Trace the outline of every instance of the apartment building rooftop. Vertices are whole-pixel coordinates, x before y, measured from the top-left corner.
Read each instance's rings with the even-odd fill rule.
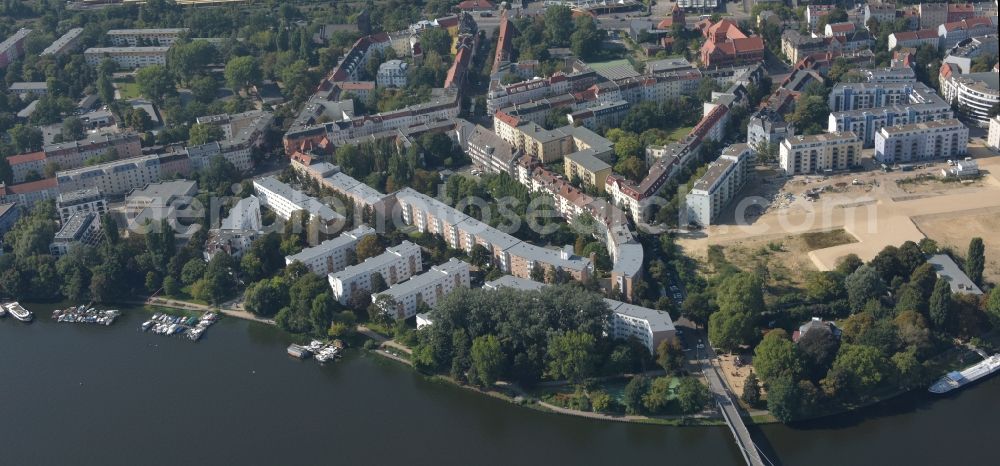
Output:
[[[792,145],[808,144],[834,142],[860,141],[857,136],[853,131],[842,132],[824,133],[812,135],[798,135],[787,138],[782,142],[787,142]]]
[[[670,331],[675,330],[674,323],[667,312],[661,311],[623,302],[605,298],[604,301],[612,312],[623,315],[643,320],[647,322],[652,332]]]
[[[64,242],[79,240],[94,221],[98,221],[95,213],[91,212],[85,213],[79,212],[72,214],[62,226],[59,231],[55,234],[54,239],[57,242],[63,241]]]
[[[455,258],[451,258],[446,262],[442,264],[434,266],[428,271],[422,274],[416,275],[405,281],[398,283],[383,291],[378,293],[379,295],[383,294],[395,297],[408,295],[421,289],[429,283],[439,279],[443,276],[452,275],[468,269],[470,265]]]
[[[747,144],[732,144],[724,149],[720,157],[709,165],[705,174],[694,183],[693,190],[698,191],[708,192],[729,169],[732,165],[736,163],[731,157],[737,157],[749,148]]]
[[[290,186],[281,182],[272,176],[255,179],[254,183],[296,204],[297,206],[313,215],[317,216],[321,219],[326,222],[343,219],[344,217],[325,204],[314,198],[294,189]]]
[[[365,236],[376,234],[375,230],[366,225],[362,225],[350,231],[345,232],[334,238],[326,240],[315,246],[304,249],[298,253],[290,256],[285,261],[289,263],[297,261],[304,263],[308,263],[314,258],[327,255],[332,251],[341,248],[358,241]]]
[[[923,130],[930,131],[937,129],[952,129],[965,127],[958,119],[944,119],[942,120],[933,120],[925,122],[920,122],[911,124],[891,126],[886,126],[880,129],[888,135],[901,134],[907,133],[913,131],[919,131]]]
[[[516,277],[511,275],[505,275],[497,279],[484,282],[483,289],[498,290],[501,288],[509,288],[524,291],[534,291],[539,290],[545,287],[545,284],[525,278]]]
[[[104,197],[103,196],[98,188],[85,188],[83,189],[71,191],[59,194],[57,201],[58,204],[64,204],[68,205],[100,199]]]
[[[161,53],[165,53],[171,48],[167,46],[141,46],[139,47],[92,47],[85,50],[84,54],[138,54]]]
[[[415,252],[419,255],[420,247],[408,240],[404,240],[398,245],[386,248],[384,252],[376,256],[367,258],[361,263],[348,266],[342,270],[327,275],[330,280],[337,279],[346,281],[351,278],[377,270],[395,261],[400,257],[404,256],[408,252]]]

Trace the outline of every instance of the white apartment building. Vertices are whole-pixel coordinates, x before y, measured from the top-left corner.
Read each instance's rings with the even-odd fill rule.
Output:
[[[353,296],[357,293],[364,293],[368,296],[372,291],[372,277],[376,274],[381,275],[388,287],[407,280],[423,270],[420,246],[405,240],[400,245],[388,248],[381,255],[369,258],[357,265],[351,265],[340,271],[328,274],[328,281],[333,292],[334,298],[343,305],[347,305]]]
[[[371,296],[372,302],[378,305],[380,297],[387,297],[388,301],[382,301],[381,310],[398,319],[405,319],[415,316],[418,308],[422,305],[432,308],[436,306],[439,300],[459,288],[470,288],[470,265],[453,257],[446,263],[433,267],[427,272],[413,277],[406,281],[393,285],[389,289]]]
[[[294,211],[305,210],[310,216],[310,221],[319,221],[321,225],[332,227],[345,220],[343,216],[325,204],[279,181],[272,176],[255,179],[253,183],[256,195],[263,205],[271,209],[280,217],[285,220],[289,219]]]
[[[906,125],[886,127],[881,128],[875,138],[875,159],[884,164],[903,163],[942,158],[954,159],[964,157],[967,152],[968,137],[969,133],[968,128],[957,119],[946,119]]]
[[[877,132],[883,127],[919,123],[929,121],[954,118],[952,108],[941,99],[935,99],[935,102],[920,104],[895,104],[885,107],[835,112],[831,112],[828,118],[828,132],[840,132],[851,131],[858,135],[862,140],[864,147],[873,147]]]
[[[260,210],[260,202],[256,196],[251,195],[240,200],[229,210],[228,215],[221,223],[220,228],[224,230],[251,230],[255,231],[262,230],[263,226]]]
[[[60,216],[60,221],[64,223],[73,215],[79,213],[96,213],[99,217],[107,212],[107,201],[103,194],[96,188],[88,188],[79,190],[67,192],[59,194],[56,202],[56,206]]]
[[[941,75],[940,80],[941,94],[947,102],[957,102],[959,112],[964,117],[981,127],[987,127],[989,123],[989,113],[991,108],[1000,102],[1000,75],[995,71],[977,72],[977,73]]]
[[[178,40],[179,36],[188,30],[187,28],[151,28],[147,29],[116,29],[108,30],[106,34],[114,46],[120,47],[164,46],[168,47]]]
[[[58,181],[60,192],[67,192],[87,188],[95,188],[110,196],[124,194],[135,188],[139,188],[160,180],[162,172],[159,154],[138,157],[114,161],[102,164],[57,172],[56,177]]]
[[[656,349],[662,341],[676,338],[676,330],[671,318],[667,312],[609,299],[605,300],[612,312],[612,317],[608,327],[608,335],[616,339],[625,339],[634,338],[643,343],[650,353],[655,354]]]
[[[735,196],[746,183],[749,177],[750,165],[750,160],[755,154],[748,144],[735,144],[727,147],[719,158],[710,164],[705,174],[694,183],[692,191],[685,196],[685,203],[688,221],[704,226],[710,225],[720,212]]]
[[[83,28],[72,28],[59,38],[57,39],[40,53],[40,56],[55,55],[60,55],[76,48],[79,44],[80,35],[83,31]]]
[[[167,57],[167,53],[170,47],[160,46],[155,46],[151,47],[97,47],[89,48],[84,51],[85,60],[88,65],[96,67],[106,58],[114,61],[119,67],[128,69],[141,68],[153,65],[166,65]]]
[[[350,264],[357,244],[362,238],[376,234],[375,230],[363,224],[355,229],[344,233],[335,238],[324,241],[318,245],[307,248],[294,255],[286,256],[286,265],[290,265],[295,262],[299,262],[306,266],[313,274],[324,275],[342,270]]]
[[[378,87],[405,87],[407,82],[407,77],[408,63],[398,59],[392,59],[381,64],[377,72],[376,81]]]
[[[858,164],[862,149],[862,141],[852,131],[842,133],[828,133],[806,136],[796,136],[782,140],[779,151],[780,165],[787,175],[814,173],[828,171],[845,170]]]
[[[995,150],[1000,150],[1000,115],[997,115],[990,118],[987,142],[988,147],[992,148]]]
[[[50,254],[57,257],[65,255],[75,248],[80,245],[95,245],[101,236],[101,226],[100,219],[95,212],[89,213],[77,213],[73,215],[64,222],[61,229],[54,236],[53,241],[49,246]]]
[[[861,83],[839,83],[834,86],[828,97],[828,104],[831,112],[855,110],[890,106],[895,104],[920,103],[933,98],[928,96],[936,94],[930,88],[920,82],[863,82]]]

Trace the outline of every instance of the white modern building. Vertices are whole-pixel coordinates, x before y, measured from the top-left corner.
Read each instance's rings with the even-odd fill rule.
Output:
[[[50,254],[57,257],[65,255],[75,248],[81,245],[95,245],[101,237],[101,228],[100,219],[95,212],[89,213],[77,213],[73,215],[63,223],[62,227],[55,235],[52,242],[49,247]]]
[[[705,174],[694,183],[693,188],[685,197],[685,205],[687,216],[687,221],[696,223],[704,227],[710,225],[720,212],[736,195],[746,183],[749,177],[751,164],[750,160],[755,154],[748,144],[735,144],[727,147],[719,158],[710,164]]]
[[[987,142],[988,147],[992,148],[995,150],[1000,150],[1000,115],[996,115],[989,119],[989,128]]]
[[[107,195],[112,196],[124,194],[132,190],[160,180],[166,174],[163,169],[163,155],[148,155],[109,162],[101,164],[56,172],[60,193],[88,188],[96,188]]]
[[[96,213],[99,217],[107,212],[107,201],[104,195],[97,188],[86,188],[80,190],[72,191],[59,194],[56,204],[60,217],[60,221],[65,223],[72,216],[78,213]]]
[[[795,132],[794,124],[785,121],[782,115],[767,107],[763,107],[752,115],[748,123],[747,132],[747,140],[749,145],[754,148],[761,144],[777,144],[784,139],[793,136]]]
[[[330,207],[316,199],[305,194],[278,180],[272,176],[255,179],[253,183],[256,195],[263,205],[274,211],[276,215],[285,220],[289,219],[295,211],[306,211],[310,217],[310,222],[316,222],[329,228],[337,226],[346,219]]]
[[[943,73],[940,77],[941,95],[949,102],[957,103],[959,113],[964,117],[982,127],[989,126],[989,111],[1000,102],[1000,74],[996,71],[981,72],[964,74],[953,73],[947,74]]]
[[[252,195],[241,199],[229,210],[228,215],[221,223],[220,228],[226,230],[262,230],[263,226],[260,210],[260,202],[256,196]]]
[[[609,299],[605,300],[612,312],[612,318],[608,328],[608,334],[614,339],[636,339],[644,345],[651,353],[655,354],[656,349],[662,341],[676,339],[676,330],[671,318],[667,312]]]
[[[172,45],[176,42],[180,35],[188,30],[187,28],[149,28],[147,29],[116,29],[108,30],[106,34],[114,46],[121,47],[162,46],[167,47]]]
[[[412,317],[417,314],[417,309],[423,305],[431,308],[435,307],[440,299],[460,288],[468,288],[470,284],[470,265],[453,257],[446,263],[433,267],[427,272],[413,277],[406,281],[397,284],[382,292],[371,295],[372,302],[381,307],[382,311],[398,319],[404,319]]]
[[[835,112],[831,112],[828,118],[828,132],[840,132],[851,131],[858,135],[865,147],[873,147],[877,132],[883,127],[918,123],[937,120],[954,118],[952,107],[940,99],[935,99],[935,102],[920,104],[895,104],[883,107]]]
[[[853,131],[841,133],[828,133],[806,136],[795,136],[781,141],[779,153],[780,165],[787,175],[805,174],[841,170],[845,170],[858,164],[861,156],[862,142]]]
[[[407,82],[407,74],[408,64],[401,60],[400,59],[389,60],[381,64],[377,73],[376,82],[378,87],[405,87]]]
[[[129,69],[140,68],[153,65],[166,65],[169,47],[161,46],[153,46],[149,47],[97,47],[89,48],[84,51],[85,60],[88,65],[96,67],[106,59],[111,59],[121,68]]]
[[[368,258],[362,263],[348,266],[343,270],[328,275],[328,281],[333,292],[334,298],[343,305],[347,305],[355,294],[362,293],[369,296],[372,291],[372,279],[375,274],[380,274],[388,287],[407,280],[421,272],[423,268],[420,247],[408,241],[403,241],[400,245],[387,248],[384,253],[374,257]]]
[[[946,119],[898,126],[884,127],[880,129],[875,138],[875,159],[883,164],[904,163],[941,158],[953,159],[963,157],[967,152],[968,137],[969,133],[968,128],[957,119]]]
[[[324,241],[318,245],[307,248],[294,255],[286,256],[286,265],[290,265],[295,262],[299,262],[306,266],[313,274],[324,275],[342,270],[353,262],[354,254],[357,244],[362,238],[376,234],[375,230],[364,224],[351,231],[345,232],[335,238]]]

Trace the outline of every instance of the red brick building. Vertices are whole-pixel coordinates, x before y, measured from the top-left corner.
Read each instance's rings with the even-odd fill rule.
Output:
[[[761,37],[748,37],[730,20],[724,19],[702,30],[707,40],[701,49],[701,61],[703,67],[718,67],[757,62],[763,61],[764,45]]]

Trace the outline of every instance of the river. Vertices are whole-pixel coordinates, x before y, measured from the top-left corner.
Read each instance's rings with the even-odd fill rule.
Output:
[[[350,351],[342,361],[323,367],[312,361],[296,361],[284,354],[289,338],[273,327],[228,318],[209,329],[200,343],[139,332],[137,326],[146,316],[140,311],[129,312],[111,327],[52,323],[44,306],[34,306],[37,321],[27,326],[8,317],[0,320],[0,465],[115,465],[244,464],[248,465],[379,464],[491,465],[496,464],[625,464],[636,461],[689,465],[737,465],[743,462],[727,429],[715,427],[680,428],[603,422],[543,413],[511,405],[417,375],[406,366],[360,351]],[[762,430],[771,460],[783,465],[906,464],[985,464],[1000,392],[1000,381],[994,378],[955,396],[934,400],[919,394],[868,410],[864,415],[847,415],[794,427],[766,426]]]

